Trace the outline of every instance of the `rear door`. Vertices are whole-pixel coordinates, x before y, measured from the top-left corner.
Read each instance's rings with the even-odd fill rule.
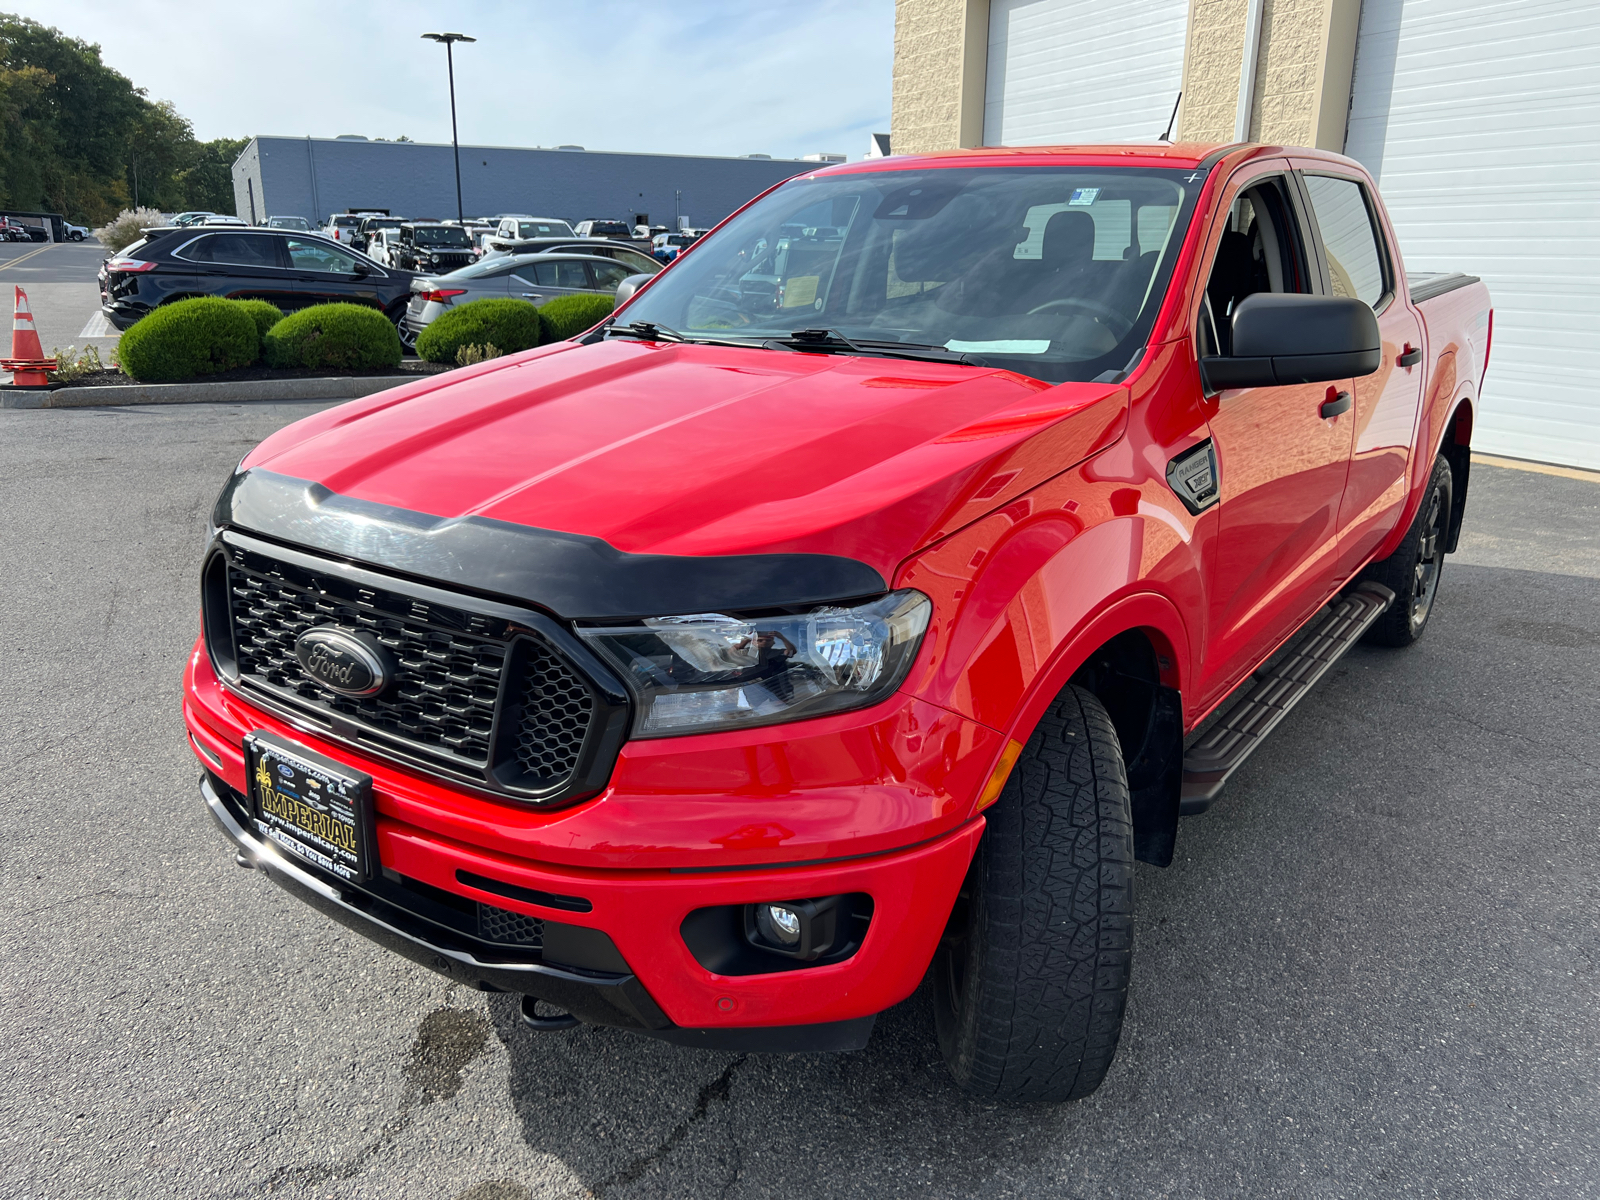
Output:
[[[1354,380],[1354,441],[1349,476],[1340,515],[1340,576],[1346,578],[1361,567],[1398,520],[1406,498],[1409,462],[1426,368],[1422,324],[1396,285],[1403,275],[1382,234],[1377,207],[1363,180],[1325,164],[1306,161],[1300,177],[1322,250],[1324,286],[1333,295],[1360,298],[1374,308],[1378,318],[1384,353],[1377,373]]]
[[[1209,427],[1218,463],[1220,515],[1216,554],[1211,568],[1205,687],[1207,704],[1236,683],[1330,597],[1337,580],[1339,511],[1347,472],[1353,422],[1348,412],[1323,418],[1321,406],[1352,386],[1343,380],[1335,385],[1311,384],[1224,390],[1213,397]],[[1231,348],[1231,313],[1245,296],[1258,292],[1317,292],[1320,288],[1315,255],[1288,163],[1248,165],[1229,182],[1222,218],[1208,233],[1206,279],[1195,336],[1202,355]]]
[[[206,234],[180,248],[175,256],[195,265],[198,290],[233,299],[264,299],[281,308],[294,307],[293,290],[286,288],[281,236],[264,232],[227,232]]]
[[[590,291],[592,287],[585,263],[575,259],[537,260],[518,268],[514,275],[513,285],[521,284],[520,297],[540,305],[564,295],[580,294]]]

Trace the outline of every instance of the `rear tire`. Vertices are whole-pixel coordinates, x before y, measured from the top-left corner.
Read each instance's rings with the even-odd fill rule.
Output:
[[[959,1087],[975,1097],[1006,1102],[1057,1102],[1082,1098],[1097,1089],[1114,1059],[1124,1012],[1131,965],[1133,846],[1129,793],[1120,747],[1107,711],[1092,693],[1070,684],[1054,702],[1025,747],[999,801],[987,812],[987,827],[931,969],[937,1031],[944,1058]]]
[[[1381,584],[1396,593],[1394,604],[1369,628],[1364,639],[1373,644],[1391,647],[1406,647],[1422,637],[1433,608],[1442,571],[1453,497],[1453,477],[1448,461],[1442,456],[1437,456],[1419,509],[1403,541],[1390,557],[1367,567],[1361,577]]]

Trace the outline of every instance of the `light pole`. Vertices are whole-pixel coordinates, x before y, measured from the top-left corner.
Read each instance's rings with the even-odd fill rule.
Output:
[[[423,33],[422,38],[439,42],[446,46],[452,121],[452,141],[454,152],[456,185],[458,204],[458,220],[464,224],[464,214],[462,200],[458,138],[453,76],[453,44],[457,42],[475,42],[475,38],[461,33],[445,32],[443,33]]]

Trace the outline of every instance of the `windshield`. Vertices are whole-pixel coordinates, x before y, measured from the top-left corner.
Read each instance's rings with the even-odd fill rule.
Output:
[[[471,244],[467,232],[459,227],[451,226],[439,226],[435,227],[415,227],[414,232],[414,239],[417,244],[431,246],[450,246],[465,247]]]
[[[1073,165],[1060,168],[966,168],[865,172],[789,182],[730,222],[628,306],[625,320],[656,323],[690,336],[760,340],[808,329],[827,329],[853,341],[941,347],[1048,382],[1084,380],[1124,367],[1149,335],[1202,181],[1187,169],[1097,168]]]

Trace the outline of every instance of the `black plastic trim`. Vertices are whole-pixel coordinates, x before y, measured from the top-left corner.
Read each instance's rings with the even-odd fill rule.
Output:
[[[456,873],[457,881],[472,888],[530,904],[567,911],[587,913],[593,910],[592,902],[581,897],[561,895],[515,885],[467,871],[458,869]]]
[[[1415,305],[1459,289],[1481,282],[1480,277],[1457,272],[1424,274],[1416,277],[1416,282],[1411,282],[1411,276],[1407,280],[1410,297]]]
[[[320,484],[254,468],[233,475],[217,500],[212,523],[253,532],[285,542],[439,584],[519,600],[571,620],[618,620],[696,612],[753,610],[836,603],[884,594],[888,584],[873,566],[843,556],[797,553],[694,557],[627,553],[595,537],[520,525],[479,516],[443,517],[340,495]]]

